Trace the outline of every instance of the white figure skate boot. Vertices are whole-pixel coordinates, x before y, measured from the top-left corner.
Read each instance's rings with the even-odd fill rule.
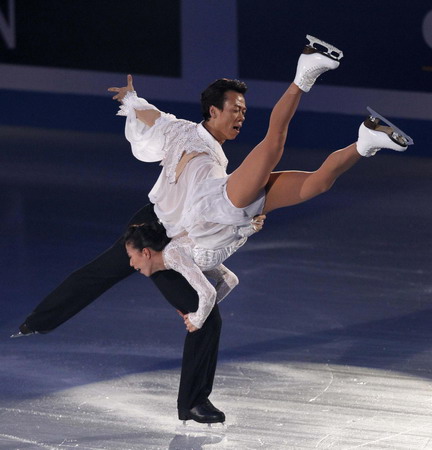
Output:
[[[308,92],[314,84],[318,77],[323,73],[327,71],[336,69],[340,64],[339,60],[343,57],[343,52],[335,47],[310,35],[305,36],[309,42],[305,47],[298,61],[296,74],[294,82],[303,92]]]
[[[408,146],[414,144],[412,138],[398,128],[385,118],[373,110],[369,107],[367,107],[370,115],[361,125],[359,129],[359,136],[356,144],[358,153],[363,156],[368,157],[375,155],[375,153],[383,148],[390,149],[401,152],[406,150]],[[381,121],[387,125],[387,126],[380,125]]]

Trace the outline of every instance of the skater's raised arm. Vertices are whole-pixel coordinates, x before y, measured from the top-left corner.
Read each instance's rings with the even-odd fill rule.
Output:
[[[220,302],[239,284],[239,280],[235,273],[234,273],[221,263],[220,265],[210,270],[204,271],[204,274],[216,282],[216,286],[215,287],[217,295],[216,298],[216,303]],[[266,217],[265,215],[258,215],[253,218],[251,222],[251,226],[254,232],[260,231],[263,227],[264,221]]]
[[[115,94],[112,98],[117,101],[122,102],[125,96],[128,92],[132,92],[134,91],[132,75],[128,74],[130,75],[127,75],[127,85],[123,87],[119,88],[120,87],[111,87],[107,89],[110,92],[115,92],[118,94]]]
[[[138,98],[134,89],[132,75],[127,75],[127,85],[123,87],[112,87],[108,88],[108,91],[117,93],[113,96],[113,100],[116,100],[123,104],[121,110],[127,115],[130,110],[135,110],[136,118],[151,128],[155,124],[156,120],[161,116],[161,112],[155,107],[144,100]]]
[[[123,87],[109,87],[108,91],[116,93],[112,99],[119,101],[121,105],[117,115],[126,117],[125,128],[125,137],[130,142],[133,155],[141,161],[148,162],[162,161],[167,156],[166,135],[167,130],[173,122],[180,122],[174,115],[163,112],[143,98],[138,97],[133,85],[132,76],[128,74],[127,85]]]
[[[166,269],[172,269],[182,274],[183,276],[196,291],[199,298],[198,308],[195,312],[191,312],[185,316],[189,322],[188,331],[192,332],[201,328],[216,303],[217,291],[209,281],[201,270],[193,260],[191,256],[185,250],[189,248],[190,239],[186,237],[173,240],[163,251],[163,257]]]

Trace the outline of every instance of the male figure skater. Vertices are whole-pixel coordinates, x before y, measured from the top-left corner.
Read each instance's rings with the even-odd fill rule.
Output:
[[[44,334],[52,331],[87,306],[111,287],[133,273],[134,269],[130,265],[122,236],[109,248],[95,259],[69,275],[61,284],[48,294],[19,327],[19,332],[11,337],[27,336],[34,334]],[[217,360],[222,321],[217,304],[215,305],[202,327],[195,332],[188,332],[185,339],[178,399],[178,413],[181,420],[191,419],[203,423],[225,422],[225,415],[211,404],[208,398],[212,390]],[[198,295],[181,274],[173,270],[164,270],[152,274],[151,279],[169,302],[184,315],[198,310]],[[233,91],[243,95],[247,89],[245,84],[232,79],[223,89],[213,90],[209,88],[204,91],[202,97],[207,99],[209,96],[223,108],[226,92]],[[136,213],[129,222],[129,225],[152,222],[158,219],[153,210],[153,204],[148,204]],[[115,99],[121,101],[130,88],[126,87]],[[237,132],[227,139],[235,139]]]
[[[73,273],[41,302],[22,324],[18,336],[51,331],[81,310],[109,288],[129,275],[133,272],[124,245],[123,239],[119,239],[113,246],[90,263]],[[213,406],[208,399],[212,388],[216,364],[221,325],[221,319],[216,305],[200,329],[186,335],[178,400],[179,418],[183,420],[191,419],[202,423],[222,422],[226,419],[224,414]],[[246,90],[246,85],[236,80],[226,80],[222,88],[218,83],[216,91],[208,92],[214,88],[214,83],[203,92],[202,99],[206,100],[207,105],[203,108],[204,120],[218,132],[217,137],[201,124],[195,137],[200,144],[214,140],[223,141],[236,139],[245,120],[245,104],[243,96]],[[195,291],[178,272],[161,270],[150,277],[169,302],[184,315],[197,310],[198,304],[198,297]],[[325,71],[331,69],[326,62],[319,71],[314,67],[298,67],[297,84],[303,91],[307,92],[318,76]],[[152,209],[152,205],[148,205],[140,210],[131,220],[130,225],[157,220]],[[131,78],[126,87],[109,89],[117,93],[114,98],[122,102],[127,93],[133,91]],[[212,152],[213,157],[223,166],[224,155],[219,152]],[[243,99],[240,106],[231,104],[233,96]],[[172,171],[173,179],[181,174],[181,169]],[[151,121],[151,108],[147,108],[146,119]],[[218,112],[219,118],[213,118],[209,111]],[[160,115],[156,109],[154,120]],[[170,225],[175,228],[176,220]],[[216,148],[209,146],[211,152]],[[137,114],[143,113],[136,108]],[[176,205],[181,209],[184,205]],[[189,159],[183,163],[188,164]]]

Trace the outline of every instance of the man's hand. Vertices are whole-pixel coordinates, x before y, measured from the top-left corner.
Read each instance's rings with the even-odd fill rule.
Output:
[[[126,93],[130,91],[134,91],[134,89],[132,79],[132,75],[129,74],[127,77],[127,86],[119,88],[117,87],[112,87],[108,88],[108,91],[113,92],[117,92],[117,94],[113,96],[113,100],[117,100],[121,103],[124,97],[125,97]]]
[[[186,326],[187,331],[189,332],[193,332],[198,330],[199,328],[196,327],[189,321],[188,314],[183,314],[181,311],[177,310],[178,314],[182,317]]]
[[[254,230],[257,232],[261,230],[262,229],[264,224],[264,220],[266,219],[266,215],[258,215],[254,216],[251,222],[252,225]]]

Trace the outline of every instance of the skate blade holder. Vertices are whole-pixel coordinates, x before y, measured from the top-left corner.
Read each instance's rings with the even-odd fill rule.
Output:
[[[39,334],[36,332],[27,333],[25,334],[21,332],[19,332],[11,335],[10,338],[16,338],[32,336],[32,335]]]
[[[314,49],[328,57],[335,60],[339,61],[343,56],[343,52],[336,47],[311,35],[306,35],[306,39],[310,42],[306,45]]]
[[[392,129],[392,133],[391,138],[396,142],[400,144],[400,140],[402,140],[405,146],[413,145],[414,143],[413,139],[383,116],[378,113],[368,106],[367,109],[370,115],[370,119],[373,123],[378,119],[383,122]]]
[[[220,422],[214,423],[202,423],[194,422],[188,423],[188,421],[182,421],[182,423],[176,427],[176,432],[184,435],[191,436],[206,435],[210,435],[225,436],[227,431],[227,427],[225,423]]]
[[[182,422],[182,426],[186,428],[190,428],[198,426],[203,429],[226,429],[226,427],[225,422],[205,423],[201,423],[195,422],[188,424],[188,421],[184,420]]]

